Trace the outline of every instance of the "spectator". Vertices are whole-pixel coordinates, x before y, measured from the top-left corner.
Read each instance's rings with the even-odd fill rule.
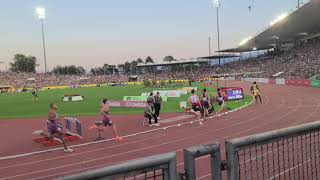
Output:
[[[159,92],[158,91],[154,97],[154,101],[155,99],[154,103],[155,115],[156,115],[159,120],[160,118],[159,116],[162,104],[162,97],[161,97]]]

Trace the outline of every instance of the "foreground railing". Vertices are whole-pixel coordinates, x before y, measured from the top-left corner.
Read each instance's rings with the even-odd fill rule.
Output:
[[[195,146],[184,150],[184,160],[185,178],[188,180],[195,180],[196,178],[196,173],[195,160],[200,157],[210,155],[211,161],[210,166],[211,164],[211,174],[212,180],[220,180],[221,178],[221,163],[220,148],[218,144],[212,144],[210,145],[205,145]]]
[[[81,174],[73,175],[61,178],[61,179],[66,180],[74,180],[103,179],[107,180],[126,179],[157,179],[170,180],[174,180],[178,179],[177,173],[176,162],[176,153],[166,153],[168,154],[163,154],[144,158],[126,162],[121,164],[116,165],[95,170],[82,173]]]
[[[195,163],[198,157],[211,156],[210,166],[206,169],[211,169],[211,173],[205,178],[211,177],[212,180],[219,180],[223,179],[236,180],[249,180],[297,179],[319,179],[320,175],[320,121],[301,125],[235,139],[225,142],[226,154],[226,160],[221,161],[221,151],[218,144],[203,145],[191,147],[184,150],[184,171],[178,175],[176,164],[176,153],[163,154],[126,162],[121,164],[99,169],[61,178],[66,180],[99,179],[115,180],[116,179],[150,179],[177,180],[181,179],[192,180],[198,179],[196,175],[197,169]],[[227,170],[227,177],[222,175],[224,170]]]
[[[318,122],[311,123],[268,132],[246,137],[231,140],[226,142],[226,146],[228,169],[228,179],[232,180],[245,179],[264,179],[268,180],[277,179],[319,179],[320,175],[320,133],[320,123]]]

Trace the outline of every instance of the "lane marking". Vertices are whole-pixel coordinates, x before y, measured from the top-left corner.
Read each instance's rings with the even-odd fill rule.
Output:
[[[243,132],[247,132],[248,130],[247,128],[246,130],[242,131],[239,133],[236,134],[239,135],[243,133]],[[259,128],[261,126],[257,126],[254,128],[249,129],[249,130]],[[178,149],[180,150],[177,150],[177,152],[180,151],[182,151],[182,149]],[[284,104],[284,98],[282,102],[281,104]],[[185,163],[183,163],[178,164],[181,165]],[[198,159],[202,159],[203,158],[198,158]],[[222,129],[224,128],[220,128],[220,130]],[[278,106],[280,107],[283,105]],[[289,114],[291,113],[286,113]],[[124,152],[127,153],[129,152]],[[120,162],[116,163],[117,164]],[[274,111],[273,109],[272,111]],[[269,112],[271,112],[270,110]],[[226,137],[228,137],[227,135]],[[221,139],[223,139],[222,137]],[[204,158],[206,157],[202,157]],[[104,166],[106,166],[105,164]],[[63,174],[65,174],[64,172]],[[54,176],[53,174],[52,176]],[[283,119],[283,116],[282,117]]]
[[[45,150],[31,152],[8,156],[0,157],[0,161],[2,160],[6,160],[11,159],[25,157],[40,154],[57,151],[65,149],[62,147],[58,148],[56,148]],[[127,138],[140,135],[149,133],[162,130],[166,130],[169,128],[179,127],[183,125],[191,124],[197,122],[199,122],[199,120],[194,120],[194,121],[168,126],[155,129],[145,131],[127,135],[123,136],[123,138]],[[112,138],[103,140],[99,141],[96,141],[85,143],[74,145],[70,146],[71,148],[78,147],[86,146],[95,144],[99,144],[105,142],[107,142],[115,140],[115,138]],[[219,114],[218,117],[223,115],[237,111],[249,106],[250,105],[255,101],[253,100],[248,104],[246,104],[238,108],[234,109],[234,110]],[[216,117],[217,116],[210,116],[212,117],[207,117],[206,120],[212,119]],[[204,119],[200,119],[203,120],[205,120]]]

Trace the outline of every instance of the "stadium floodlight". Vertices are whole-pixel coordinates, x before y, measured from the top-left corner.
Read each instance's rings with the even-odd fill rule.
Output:
[[[40,7],[40,6],[36,8],[36,13],[38,17],[38,18],[41,22],[42,38],[43,47],[44,61],[45,69],[45,73],[47,73],[47,67],[46,52],[45,40],[44,29],[44,21],[46,17],[46,11],[44,7]]]
[[[271,27],[272,26],[277,23],[285,19],[288,15],[288,13],[282,13],[282,14],[277,17],[277,18],[270,22]]]
[[[220,0],[213,0],[213,6],[216,8],[220,7]]]
[[[45,8],[41,7],[37,7],[36,9],[36,13],[38,17],[40,20],[44,20],[46,18],[45,13],[46,15],[45,10],[46,12]]]
[[[217,37],[218,50],[220,53],[220,29],[219,25],[220,27],[219,22],[219,14],[220,0],[213,0],[212,3],[213,3],[213,7],[216,8],[216,16],[217,20],[216,18],[217,26],[217,33],[218,39]],[[219,65],[221,65],[220,55],[219,58]]]
[[[245,44],[251,39],[253,38],[250,36],[242,40],[239,44],[241,46]]]

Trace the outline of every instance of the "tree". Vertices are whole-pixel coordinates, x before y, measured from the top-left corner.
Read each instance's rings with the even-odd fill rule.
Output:
[[[154,63],[154,60],[149,56],[148,56],[145,61],[146,65],[148,63]]]
[[[124,64],[124,69],[123,69],[125,74],[130,74],[131,72],[131,63],[128,61],[127,60]]]
[[[143,60],[140,58],[138,58],[137,61],[139,63],[143,63]]]
[[[65,66],[61,66],[60,65],[56,66],[53,70],[54,75],[55,74],[70,75],[82,75],[86,73],[85,69],[81,66],[76,67],[75,65]]]
[[[92,68],[90,71],[91,74],[96,75],[109,75],[118,74],[119,72],[119,71],[115,65],[104,64],[102,67]]]
[[[169,62],[176,61],[176,58],[175,60],[173,56],[167,56],[165,57],[164,57],[163,61],[165,62]]]
[[[10,63],[10,71],[15,72],[24,72],[35,73],[36,71],[36,57],[32,56],[26,56],[22,54],[18,54],[14,55],[14,62],[12,63]]]

